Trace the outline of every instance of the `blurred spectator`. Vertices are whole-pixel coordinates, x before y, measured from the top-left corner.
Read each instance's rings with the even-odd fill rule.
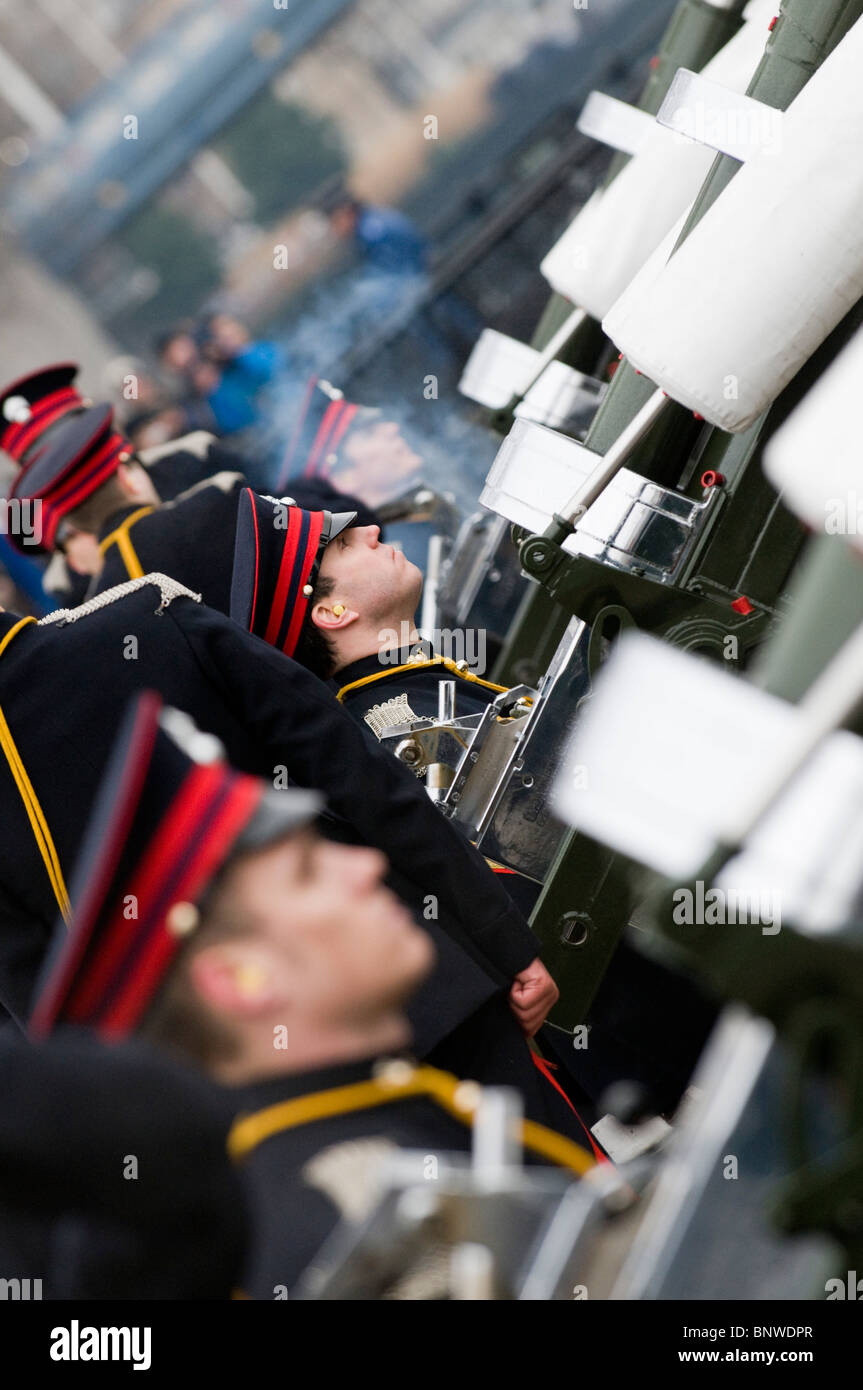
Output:
[[[246,327],[231,315],[221,313],[214,315],[204,323],[201,332],[203,362],[199,368],[198,392],[204,396],[215,417],[220,434],[230,434],[260,425],[266,414],[266,397],[264,389],[273,382],[285,365],[282,350],[273,342],[253,341]],[[215,376],[201,369],[208,366],[215,369]]]
[[[160,338],[157,347],[161,364],[169,373],[181,379],[192,398],[181,403],[192,428],[208,428],[220,435],[232,435],[259,427],[266,422],[268,412],[266,390],[284,369],[284,354],[275,343],[253,340],[247,328],[231,315],[220,313],[212,316],[196,328],[187,324],[178,325]],[[196,403],[204,403],[209,414],[205,419],[195,410]]]
[[[190,323],[176,326],[159,336],[156,342],[156,349],[159,360],[166,371],[176,376],[184,376],[199,359],[199,346],[196,338],[194,326]]]
[[[141,412],[129,418],[124,424],[124,433],[137,450],[159,447],[195,429],[208,428],[210,421],[206,408],[191,402],[187,404],[168,405],[159,409]]]
[[[383,314],[390,312],[400,303],[405,283],[409,280],[420,297],[430,284],[430,246],[423,234],[409,218],[396,209],[366,203],[352,195],[340,181],[325,189],[318,201],[320,209],[327,217],[334,235],[344,240],[352,238],[361,256],[367,274],[373,278],[372,312]],[[484,325],[473,307],[451,288],[436,293],[431,301],[423,307],[420,298],[416,310],[415,325],[420,337],[437,352],[443,351],[448,357],[454,350],[462,359],[467,357]],[[391,301],[391,287],[397,287],[398,300]]]
[[[391,275],[424,275],[428,268],[428,244],[419,229],[403,214],[395,209],[368,204],[351,195],[343,186],[325,195],[321,204],[334,233],[341,239],[353,238],[365,261],[376,270]]]

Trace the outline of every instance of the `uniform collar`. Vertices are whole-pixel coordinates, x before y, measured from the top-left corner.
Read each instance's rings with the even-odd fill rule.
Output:
[[[384,675],[402,666],[421,663],[435,658],[435,653],[431,643],[419,639],[416,643],[397,649],[390,649],[383,653],[376,652],[351,663],[337,672],[332,679],[340,688],[355,681],[373,674]]]
[[[373,1057],[298,1073],[291,1073],[250,1082],[230,1089],[238,1101],[238,1110],[246,1111],[340,1087],[371,1080],[379,1059]]]

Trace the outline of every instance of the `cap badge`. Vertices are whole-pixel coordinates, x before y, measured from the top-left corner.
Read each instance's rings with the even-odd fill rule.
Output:
[[[181,901],[173,904],[166,917],[166,927],[174,936],[181,937],[188,935],[199,925],[200,915],[198,908],[193,903],[186,901]]]
[[[29,402],[22,396],[11,396],[3,404],[3,415],[8,423],[25,424],[32,418],[32,411]]]

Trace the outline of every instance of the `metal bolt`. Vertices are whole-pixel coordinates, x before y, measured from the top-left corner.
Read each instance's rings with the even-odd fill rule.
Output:
[[[398,759],[404,762],[409,766],[415,766],[422,760],[422,751],[419,745],[413,740],[404,740],[397,745],[395,750],[395,754]]]
[[[560,940],[565,944],[578,947],[583,946],[587,941],[593,924],[590,918],[586,913],[575,911],[564,913],[559,922],[559,928]]]

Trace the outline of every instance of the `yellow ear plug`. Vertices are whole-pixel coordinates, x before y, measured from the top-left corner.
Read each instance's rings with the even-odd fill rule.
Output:
[[[236,984],[242,994],[248,996],[254,995],[262,988],[266,981],[265,971],[259,966],[247,964],[238,965],[235,975]]]
[[[345,606],[339,603],[333,606],[333,613],[336,617],[340,617],[345,611]]]

